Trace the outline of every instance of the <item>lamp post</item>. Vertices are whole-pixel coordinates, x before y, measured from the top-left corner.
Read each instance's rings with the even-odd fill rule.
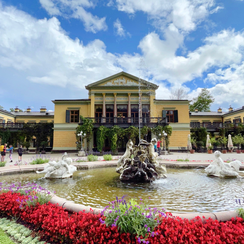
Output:
[[[79,131],[81,132],[76,135],[81,137],[81,148],[79,152],[78,151],[78,156],[86,156],[83,146],[83,137],[87,136],[86,135],[86,133],[83,134],[83,131]]]
[[[166,140],[167,134],[164,130],[163,133],[163,155],[167,154],[166,147]]]

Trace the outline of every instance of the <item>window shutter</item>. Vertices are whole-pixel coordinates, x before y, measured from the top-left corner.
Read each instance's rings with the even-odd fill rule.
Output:
[[[66,110],[66,123],[70,123],[70,110]]]
[[[162,110],[162,117],[165,118],[166,118],[166,116],[167,110]]]
[[[174,122],[178,122],[178,110],[174,110]]]

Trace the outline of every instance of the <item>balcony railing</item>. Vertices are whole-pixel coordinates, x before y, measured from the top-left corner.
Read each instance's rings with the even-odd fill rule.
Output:
[[[215,123],[207,122],[203,123],[197,122],[190,122],[190,127],[193,128],[198,128],[205,127],[207,129],[212,129],[229,128],[235,128],[239,126],[240,124],[241,123],[236,124],[238,123],[229,123],[213,122]]]
[[[23,129],[23,128],[25,124],[26,123],[0,123],[0,129]],[[35,125],[35,123],[28,123],[28,125]]]
[[[120,124],[128,125],[132,125],[139,124],[139,118],[125,117],[98,117],[94,118],[88,118],[93,120],[94,124],[101,125],[122,125]],[[167,124],[165,120],[161,117],[143,117],[145,118],[140,118],[140,124],[144,125],[153,124]],[[80,124],[83,124],[82,120],[81,119]]]

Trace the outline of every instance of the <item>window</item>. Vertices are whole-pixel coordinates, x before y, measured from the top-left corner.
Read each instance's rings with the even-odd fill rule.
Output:
[[[72,123],[76,123],[74,122],[78,123],[79,121],[79,110],[71,110],[70,113],[70,122]]]
[[[95,108],[95,117],[98,118],[102,117],[102,105],[96,105]]]
[[[114,115],[114,105],[106,105],[106,117],[108,118],[109,117],[113,117]]]
[[[234,124],[239,125],[237,124],[241,123],[241,119],[239,117],[238,119],[234,119],[233,122]]]
[[[127,113],[128,109],[127,110],[127,105],[117,105],[117,115],[118,117],[122,117],[126,118],[127,117]]]
[[[166,117],[166,122],[178,122],[178,110],[163,110],[163,116],[162,116],[164,120]]]
[[[103,108],[102,105],[96,105],[95,108],[95,121],[96,123],[100,123],[101,122],[102,112]]]
[[[66,110],[66,123],[78,123],[79,121],[79,110]]]

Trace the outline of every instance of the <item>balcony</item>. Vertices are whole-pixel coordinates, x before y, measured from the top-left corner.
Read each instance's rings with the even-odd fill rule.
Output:
[[[115,125],[117,125],[121,127],[128,127],[132,125],[134,126],[138,126],[139,124],[139,118],[125,117],[98,117],[96,118],[90,118],[88,119],[92,119],[94,123],[94,127],[98,127],[102,125],[106,126],[107,127],[111,127]],[[140,126],[145,126],[145,125],[153,127],[157,125],[161,125],[164,126],[168,124],[165,119],[164,119],[161,117],[143,117],[145,118],[140,118]],[[81,124],[82,126],[83,123],[81,119],[79,124]]]
[[[0,123],[0,130],[8,130],[15,131],[20,130],[24,128],[25,123]],[[28,123],[28,125],[35,125],[35,123],[32,124]]]
[[[234,129],[238,127],[241,123],[228,123],[216,122],[210,123],[212,122],[202,122],[204,123],[196,122],[190,122],[190,127],[193,128],[199,128],[203,127],[210,131],[213,130],[211,131],[217,130],[223,128]]]

